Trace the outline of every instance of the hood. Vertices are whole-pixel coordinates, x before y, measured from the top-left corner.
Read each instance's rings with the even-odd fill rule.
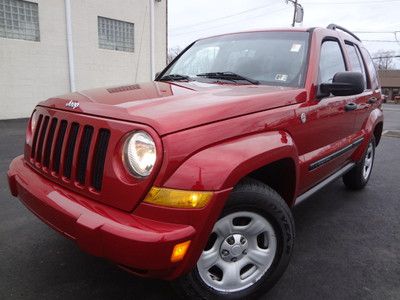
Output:
[[[92,89],[52,98],[40,103],[39,105],[57,109],[98,116],[130,121],[149,125],[162,136],[174,132],[197,126],[256,112],[306,101],[307,96],[305,89],[256,85],[213,84],[197,82],[180,83],[150,82],[116,87]]]

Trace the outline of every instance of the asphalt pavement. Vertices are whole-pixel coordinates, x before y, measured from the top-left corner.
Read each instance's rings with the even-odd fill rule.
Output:
[[[296,245],[290,265],[281,280],[263,299],[400,299],[400,138],[384,136],[377,150],[374,169],[368,186],[360,192],[347,191],[339,179],[293,209],[297,232]],[[0,299],[177,299],[168,283],[161,281],[139,279],[123,271],[106,261],[81,252],[75,244],[61,236],[40,221],[9,193],[6,176],[6,172],[12,158],[22,153],[26,120],[0,121]],[[385,105],[385,130],[400,130],[400,105]]]

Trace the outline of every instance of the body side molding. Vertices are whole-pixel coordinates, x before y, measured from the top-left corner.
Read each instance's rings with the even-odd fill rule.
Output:
[[[360,145],[364,139],[365,138],[360,138],[351,144],[327,156],[309,165],[309,171],[312,171],[323,165],[340,156],[350,150]]]

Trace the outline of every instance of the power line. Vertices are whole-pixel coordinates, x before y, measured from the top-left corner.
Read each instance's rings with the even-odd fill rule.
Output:
[[[396,58],[400,58],[400,55],[394,55],[392,56],[386,56],[374,57],[372,58],[373,60],[380,59]]]
[[[170,29],[172,30],[186,29],[188,28],[195,27],[200,25],[207,24],[214,21],[217,21],[230,18],[241,15],[264,8],[270,7],[276,4],[268,4],[270,5],[265,5],[253,8],[239,12],[234,14],[228,15],[214,19],[209,19],[209,20],[196,23],[186,26],[181,26],[173,28]]]
[[[400,39],[398,36],[398,35],[400,32],[400,31],[354,31],[355,33],[368,34],[393,34],[395,39],[395,41],[391,40],[364,40],[362,41],[371,42],[381,42],[390,43],[392,43],[390,42],[399,43],[400,46]]]
[[[380,1],[374,0],[370,1],[355,1],[337,2],[303,2],[303,4],[313,4],[324,5],[339,4],[339,5],[343,4],[347,5],[348,4],[376,4],[387,3],[396,2],[400,2],[400,0],[382,0]]]
[[[390,40],[361,40],[364,42],[375,42],[390,43],[398,43],[398,41]]]
[[[370,34],[383,33],[392,34],[396,33],[396,31],[352,31],[355,33]]]
[[[233,21],[226,23],[217,25],[215,26],[203,28],[202,29],[192,30],[184,32],[180,32],[176,33],[172,32],[171,35],[172,36],[180,36],[184,35],[193,34],[219,28],[231,25],[238,21],[232,22]],[[264,12],[263,14],[257,15],[252,17],[252,20],[262,17],[264,17],[266,16]],[[281,8],[281,9],[270,11],[270,13],[274,13],[279,11],[286,10],[286,8]]]

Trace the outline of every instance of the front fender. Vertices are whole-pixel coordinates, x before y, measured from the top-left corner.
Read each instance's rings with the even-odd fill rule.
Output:
[[[294,162],[296,166],[296,174],[298,171],[298,156],[297,149],[291,136],[287,133],[283,131],[274,131],[272,132],[265,132],[243,137],[233,140],[226,141],[220,144],[212,146],[197,153],[185,161],[173,174],[165,183],[164,187],[177,189],[214,191],[221,190],[233,187],[246,175],[266,165],[284,158],[291,158]]]

